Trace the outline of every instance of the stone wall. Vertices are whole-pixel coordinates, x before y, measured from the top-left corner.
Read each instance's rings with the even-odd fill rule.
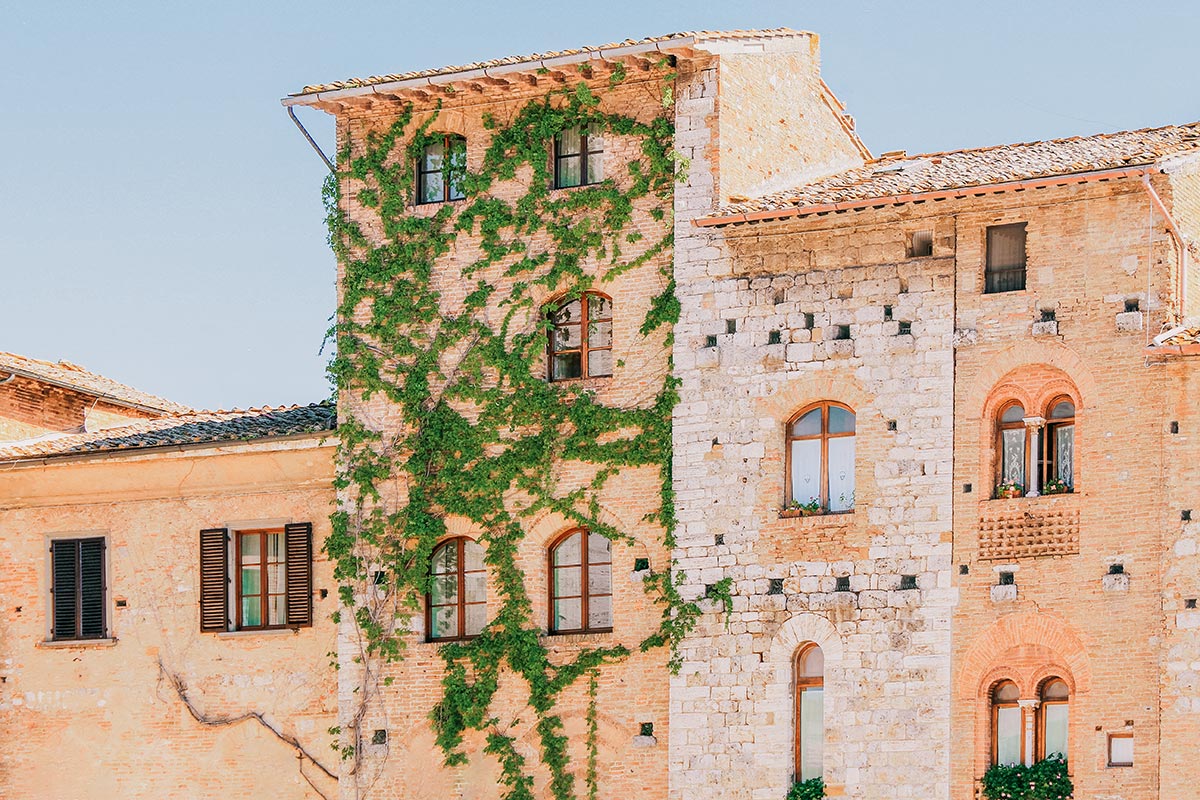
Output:
[[[256,714],[335,774],[337,761],[327,729],[336,721],[335,676],[328,656],[335,642],[331,616],[337,599],[328,565],[318,553],[314,570],[314,625],[303,629],[202,634],[199,630],[198,533],[207,527],[312,522],[316,547],[328,536],[332,497],[333,447],[313,437],[282,443],[238,444],[165,453],[141,453],[13,466],[0,472],[0,593],[5,598],[0,620],[0,716],[9,744],[0,755],[0,795],[17,800],[52,797],[84,800],[225,797],[320,798],[336,793],[335,780],[248,714]],[[50,539],[79,536],[106,537],[108,641],[49,643]],[[186,708],[180,690],[204,719],[228,724],[201,725]]]

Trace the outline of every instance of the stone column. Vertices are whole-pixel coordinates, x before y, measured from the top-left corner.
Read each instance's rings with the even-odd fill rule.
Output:
[[[1036,742],[1036,726],[1037,710],[1041,702],[1036,699],[1022,700],[1018,701],[1021,708],[1024,727],[1024,762],[1026,766],[1032,765],[1036,760],[1035,746]]]
[[[1038,465],[1038,458],[1040,451],[1040,441],[1041,433],[1046,421],[1043,417],[1035,416],[1022,418],[1024,423],[1028,429],[1029,448],[1027,454],[1027,471],[1026,480],[1027,488],[1026,497],[1039,497],[1040,479]]]

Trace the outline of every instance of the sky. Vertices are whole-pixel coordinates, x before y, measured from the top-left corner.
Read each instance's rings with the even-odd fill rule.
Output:
[[[564,4],[518,0],[430,2],[73,2],[0,0],[0,152],[8,153],[0,184],[0,349],[49,360],[68,360],[137,387],[202,409],[314,402],[330,395],[321,347],[334,307],[334,262],[326,241],[320,190],[325,168],[288,118],[278,99],[307,84],[698,29],[789,27],[820,33],[823,76],[856,118],[859,133],[872,151],[925,152],[1200,121],[1200,72],[1194,54],[1200,28],[1200,2],[1172,2],[966,2],[850,2],[739,2],[624,0]],[[303,120],[328,153],[332,151],[333,121],[317,111],[300,109]]]

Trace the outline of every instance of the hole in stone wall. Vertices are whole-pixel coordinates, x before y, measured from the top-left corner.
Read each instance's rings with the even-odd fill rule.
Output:
[[[1192,513],[1190,509],[1186,509],[1181,511],[1181,521],[1190,521],[1192,518]]]
[[[705,348],[713,348],[717,347],[717,339],[716,335],[707,335],[705,339]]]
[[[714,542],[716,546],[723,546],[725,542],[724,538],[724,534],[716,534],[714,537]]]
[[[327,599],[328,595],[328,590],[323,588],[319,590],[319,596],[321,600]]]
[[[773,303],[774,305],[778,305],[784,303],[786,299],[786,296],[784,290],[776,290],[774,294]]]
[[[963,493],[970,493],[973,491],[973,487],[971,483],[964,483],[963,486]]]
[[[890,431],[897,431],[897,420],[889,420],[886,424],[886,429]]]
[[[909,257],[914,258],[931,256],[933,252],[933,231],[927,230],[925,231],[917,231],[912,233],[909,240]]]
[[[959,564],[959,575],[969,575],[969,565],[965,564]]]
[[[1124,574],[1124,567],[1122,563],[1114,563],[1109,565],[1108,570],[1108,575],[1119,575]]]
[[[1056,311],[1052,309],[1043,309],[1040,313],[1040,322],[1050,322],[1056,320]]]
[[[1179,421],[1172,421],[1170,424],[1170,432],[1173,434],[1179,434]]]
[[[387,743],[388,737],[387,731],[383,729],[377,729],[373,731],[371,738],[371,743],[374,745],[382,745]]]
[[[654,726],[652,722],[642,722],[639,726],[639,735],[646,737],[652,737],[654,734]]]
[[[737,321],[734,319],[726,319],[726,334],[732,334],[736,333],[737,329]]]
[[[803,313],[804,324],[805,328],[810,329],[814,327],[814,313]]]
[[[768,344],[772,344],[772,345],[781,343],[781,331],[773,330],[768,333]]]
[[[908,590],[917,589],[917,575],[902,575],[899,588],[902,590]]]
[[[649,569],[649,562],[648,558],[636,558],[634,562],[634,571],[645,571]]]
[[[1126,299],[1124,305],[1125,312],[1136,312],[1140,310],[1140,301],[1137,299]]]
[[[912,332],[911,328],[912,324],[910,321],[900,321],[898,324],[897,335],[908,335]]]
[[[1190,609],[1197,609],[1197,598],[1190,598],[1185,600],[1185,608]]]
[[[999,585],[1005,586],[1007,585],[1015,585],[1015,573],[1008,571],[1001,571],[999,574]]]
[[[772,578],[769,582],[768,595],[777,595],[783,593],[783,578]]]
[[[832,338],[835,340],[847,340],[851,338],[849,325],[837,325],[833,327],[833,334]]]
[[[114,602],[117,608],[127,608],[127,601],[124,599],[118,599]]]
[[[883,307],[884,321],[891,321],[893,317],[893,306],[889,305],[886,305]]]
[[[850,580],[849,576],[838,576],[836,579],[835,591],[840,592],[846,592],[850,591]]]
[[[376,586],[384,585],[387,581],[387,573],[384,571],[377,571],[373,573],[373,584]]]

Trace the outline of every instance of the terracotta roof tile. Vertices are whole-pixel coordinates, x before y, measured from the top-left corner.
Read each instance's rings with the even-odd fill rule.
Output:
[[[1146,354],[1163,356],[1184,355],[1189,356],[1200,355],[1200,326],[1180,326],[1167,331],[1155,338],[1150,346],[1146,348]]]
[[[225,411],[203,411],[141,421],[125,426],[86,433],[52,435],[0,447],[0,463],[97,452],[134,450],[144,448],[250,440],[334,430],[336,426],[336,410],[331,403],[310,404],[312,405]]]
[[[543,60],[597,53],[618,48],[657,44],[668,44],[674,41],[693,40],[697,41],[748,38],[781,38],[807,36],[811,34],[786,28],[777,29],[679,32],[660,36],[626,40],[599,45],[524,55],[516,55],[466,64],[359,78],[350,78],[345,80],[307,86],[291,96],[296,97],[309,94],[359,88],[420,78],[443,76],[484,69],[538,62]]]
[[[802,186],[726,205],[713,216],[719,217],[929,192],[960,189],[1039,178],[1147,165],[1177,153],[1200,150],[1200,122],[1166,127],[916,155],[890,154],[859,167],[841,172]]]
[[[21,376],[50,383],[86,394],[107,399],[148,410],[176,414],[194,411],[191,407],[146,393],[66,361],[52,362],[0,351],[0,371],[6,378],[8,373],[16,373]]]

